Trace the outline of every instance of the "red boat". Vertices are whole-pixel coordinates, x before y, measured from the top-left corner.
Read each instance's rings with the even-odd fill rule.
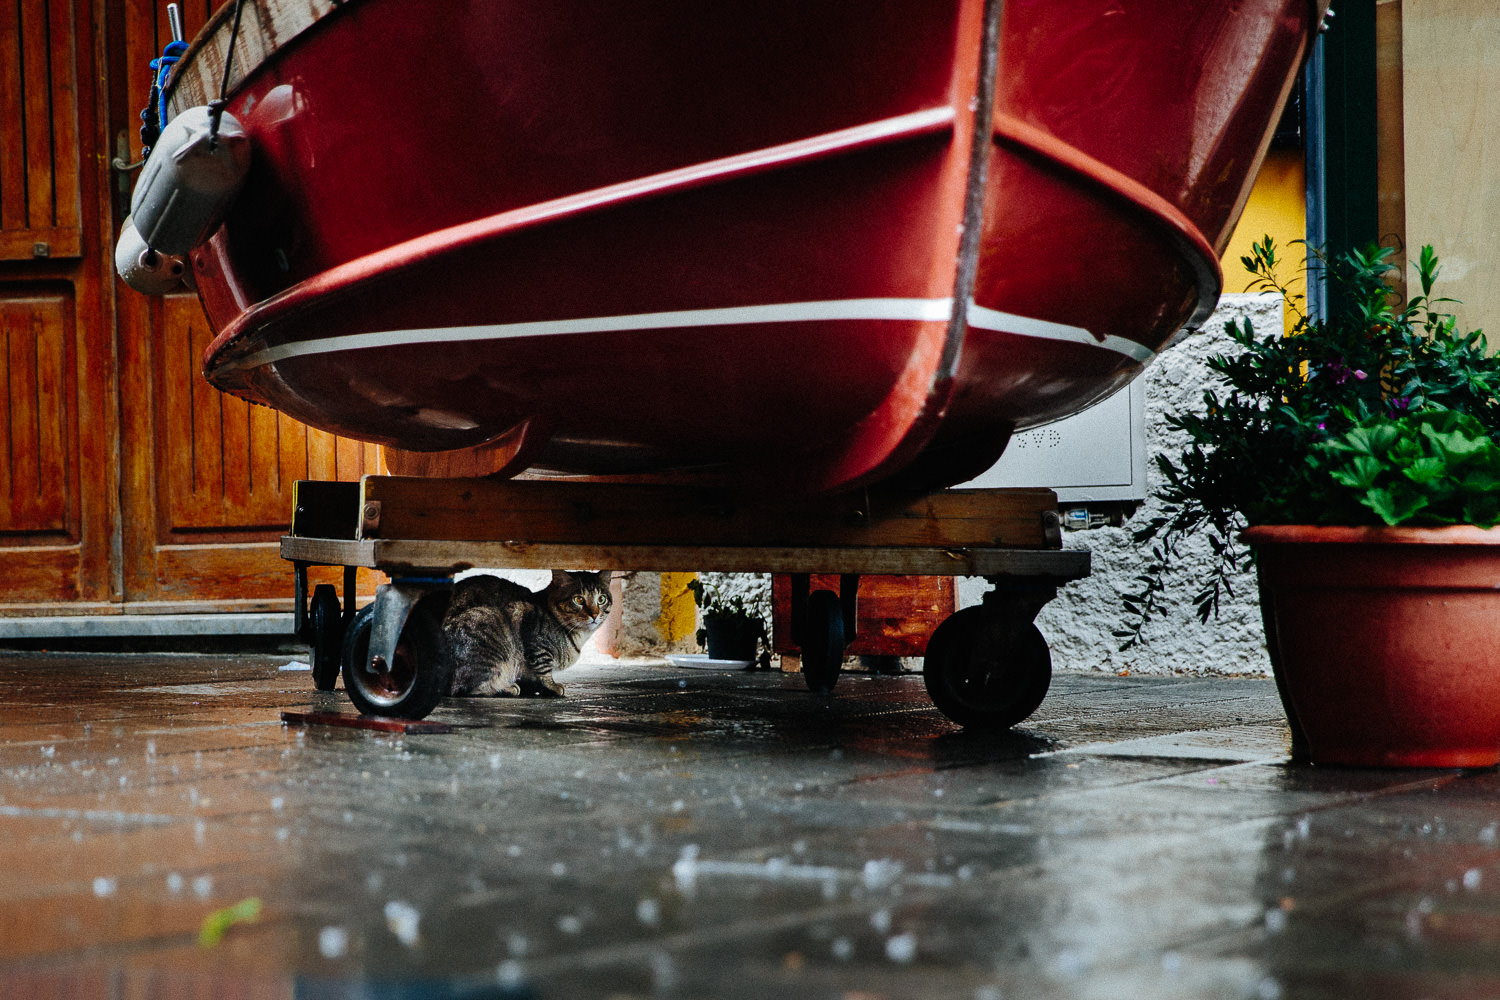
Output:
[[[1202,321],[1219,299],[1219,261],[1326,4],[1323,0],[925,0],[467,4],[444,0],[248,0],[222,8],[175,68],[168,97],[175,114],[219,96],[232,34],[227,107],[251,139],[251,168],[220,229],[188,256],[215,337],[202,362],[211,384],[330,431],[411,451],[480,454],[484,471],[705,479],[816,493],[894,479],[943,486],[989,466],[1012,431],[1071,414],[1130,382],[1181,327]]]

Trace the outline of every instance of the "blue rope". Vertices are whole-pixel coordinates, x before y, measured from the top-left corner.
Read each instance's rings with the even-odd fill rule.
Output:
[[[167,121],[168,110],[166,92],[171,70],[188,49],[188,42],[173,40],[166,45],[161,56],[150,61],[153,81],[147,107],[140,114],[143,124],[141,129],[142,155],[147,156],[158,138]]]
[[[150,62],[150,67],[156,72],[155,89],[158,95],[158,122],[163,128],[167,120],[167,110],[166,87],[171,70],[188,48],[188,43],[174,40],[164,48],[162,56]]]

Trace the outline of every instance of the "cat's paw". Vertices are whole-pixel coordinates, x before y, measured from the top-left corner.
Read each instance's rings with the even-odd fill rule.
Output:
[[[520,694],[520,687],[514,683],[507,686],[499,684],[492,680],[488,680],[477,685],[465,694],[481,697],[490,697],[513,696]]]

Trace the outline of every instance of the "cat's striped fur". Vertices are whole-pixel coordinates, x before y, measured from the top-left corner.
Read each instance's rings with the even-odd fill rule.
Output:
[[[565,688],[554,675],[575,663],[586,639],[603,623],[611,602],[607,573],[554,571],[550,584],[537,593],[513,582],[486,574],[465,578],[456,585],[442,625],[445,651],[452,667],[450,694],[475,696],[518,695],[526,691],[547,695],[565,695]]]

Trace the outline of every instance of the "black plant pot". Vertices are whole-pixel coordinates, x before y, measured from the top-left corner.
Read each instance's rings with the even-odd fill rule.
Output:
[[[720,660],[751,661],[755,659],[760,631],[760,621],[736,617],[719,618],[711,617],[704,620],[707,653],[711,659]]]

